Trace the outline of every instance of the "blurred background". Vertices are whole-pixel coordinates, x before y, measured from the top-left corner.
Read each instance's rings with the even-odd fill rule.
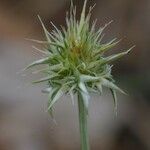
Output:
[[[69,8],[70,0],[0,0],[0,150],[80,150],[80,144],[78,126],[78,120],[77,103],[73,107],[69,96],[65,96],[56,104],[54,116],[56,121],[52,120],[47,112],[47,95],[40,93],[44,85],[35,86],[31,85],[31,81],[40,76],[31,74],[31,70],[24,73],[20,73],[21,69],[26,66],[34,60],[43,57],[40,53],[31,48],[34,43],[25,40],[25,38],[30,38],[43,40],[44,36],[42,29],[37,16],[39,14],[48,30],[54,29],[50,24],[51,20],[56,26],[65,25],[65,16],[66,12]],[[113,101],[110,93],[106,89],[102,96],[93,95],[90,104],[89,129],[90,129],[90,142],[92,150],[150,150],[150,117],[150,69],[149,71],[150,61],[150,4],[150,0],[89,0],[87,5],[96,5],[93,11],[92,19],[98,18],[97,27],[103,26],[111,20],[115,21],[105,30],[104,42],[115,37],[122,39],[122,43],[109,53],[115,53],[120,52],[134,45],[137,45],[129,55],[121,59],[115,65],[113,72],[114,77],[120,87],[130,94],[126,96],[118,94],[118,117],[115,116],[113,108]],[[78,14],[80,14],[83,3],[83,0],[74,0],[75,5],[77,6]]]

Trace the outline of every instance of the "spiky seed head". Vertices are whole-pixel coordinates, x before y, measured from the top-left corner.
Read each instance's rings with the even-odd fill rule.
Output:
[[[132,48],[124,52],[105,57],[104,54],[113,47],[120,42],[115,39],[112,40],[107,43],[103,44],[101,43],[102,35],[103,31],[109,23],[102,27],[97,30],[95,29],[96,21],[92,24],[90,24],[90,20],[92,7],[90,7],[87,16],[86,13],[86,6],[87,0],[85,0],[83,8],[81,15],[80,20],[76,20],[76,8],[71,4],[70,12],[66,17],[66,27],[59,29],[52,23],[54,30],[50,32],[46,29],[40,17],[39,18],[40,21],[44,30],[46,40],[42,41],[32,40],[42,44],[46,47],[46,51],[43,51],[45,57],[30,64],[27,68],[34,67],[32,66],[42,65],[48,67],[41,72],[47,73],[45,77],[33,83],[39,83],[44,82],[48,83],[47,89],[44,89],[43,92],[47,92],[49,95],[48,108],[51,112],[53,106],[58,99],[65,93],[69,93],[72,98],[75,93],[79,92],[83,98],[83,100],[88,112],[88,103],[90,92],[97,92],[102,93],[102,88],[105,87],[109,88],[111,90],[114,100],[116,107],[116,91],[124,93],[120,88],[115,85],[111,73],[112,66],[111,63],[116,60],[129,53]]]

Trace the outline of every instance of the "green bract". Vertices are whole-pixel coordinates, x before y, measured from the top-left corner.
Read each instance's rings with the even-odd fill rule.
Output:
[[[85,0],[83,8],[81,15],[80,20],[76,20],[76,9],[71,2],[71,8],[69,13],[66,18],[66,28],[62,27],[59,29],[52,23],[54,30],[50,32],[48,32],[39,16],[39,18],[45,33],[46,41],[31,40],[43,44],[47,51],[42,51],[34,47],[36,49],[41,52],[45,54],[45,57],[30,64],[27,69],[41,64],[45,68],[41,70],[37,70],[37,72],[43,72],[47,75],[43,78],[33,82],[34,83],[39,83],[44,82],[48,85],[47,89],[42,90],[49,94],[48,99],[48,110],[52,113],[52,109],[54,105],[60,98],[63,94],[70,93],[72,100],[75,93],[78,99],[79,119],[80,130],[81,148],[83,150],[90,150],[88,135],[88,128],[87,124],[89,100],[91,92],[95,92],[102,93],[102,88],[105,87],[109,88],[111,90],[115,105],[115,111],[116,109],[117,105],[116,91],[124,93],[120,88],[116,86],[112,77],[111,73],[112,67],[111,63],[116,60],[129,53],[133,47],[126,51],[121,53],[109,56],[105,56],[105,52],[106,52],[115,46],[119,41],[114,39],[104,44],[101,41],[103,36],[102,33],[103,31],[109,23],[102,27],[97,30],[95,29],[96,21],[92,24],[90,24],[90,20],[92,7],[91,6],[87,15],[86,14],[86,6],[87,0]]]
[[[46,57],[34,62],[27,67],[28,68],[39,65],[42,65],[48,67],[42,71],[47,75],[45,77],[33,83],[39,83],[44,82],[48,83],[48,88],[42,91],[49,93],[48,110],[51,110],[53,106],[59,99],[64,93],[69,93],[72,98],[74,94],[78,93],[82,96],[83,102],[87,113],[88,111],[88,107],[90,92],[97,92],[102,93],[102,88],[105,87],[109,88],[112,92],[113,97],[116,105],[116,91],[124,93],[121,89],[114,84],[111,73],[112,68],[111,63],[116,60],[129,53],[131,49],[121,53],[105,57],[105,52],[106,52],[120,42],[114,39],[107,43],[102,44],[102,33],[105,28],[108,24],[103,27],[101,27],[97,30],[95,29],[96,21],[92,24],[90,24],[90,20],[92,7],[90,7],[88,14],[85,13],[87,0],[85,1],[81,15],[80,20],[76,20],[76,8],[71,5],[70,11],[67,15],[66,20],[66,27],[59,29],[52,23],[54,30],[50,32],[48,32],[41,20],[39,16],[39,18],[43,27],[46,39],[45,41],[41,41],[33,40],[34,41],[43,44],[47,51],[43,51]]]

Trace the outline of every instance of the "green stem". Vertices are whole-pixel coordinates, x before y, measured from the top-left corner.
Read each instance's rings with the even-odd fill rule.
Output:
[[[83,100],[83,99],[80,93],[78,93],[78,101],[79,117],[80,133],[81,146],[81,150],[90,150],[89,145],[89,139],[88,135],[87,120],[88,116],[87,111],[84,105]]]

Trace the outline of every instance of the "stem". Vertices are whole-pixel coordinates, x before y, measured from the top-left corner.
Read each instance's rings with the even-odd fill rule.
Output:
[[[78,93],[78,101],[79,117],[80,133],[81,146],[81,150],[90,150],[89,145],[89,139],[88,134],[87,121],[88,115],[85,107],[83,101],[83,99],[80,93]]]

